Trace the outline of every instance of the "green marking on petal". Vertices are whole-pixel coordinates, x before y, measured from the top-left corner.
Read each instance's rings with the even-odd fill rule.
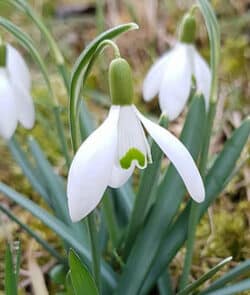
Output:
[[[145,165],[145,155],[139,150],[135,148],[132,148],[127,151],[127,152],[120,160],[120,164],[123,169],[129,169],[133,160],[137,160],[137,161],[141,167],[144,167]]]

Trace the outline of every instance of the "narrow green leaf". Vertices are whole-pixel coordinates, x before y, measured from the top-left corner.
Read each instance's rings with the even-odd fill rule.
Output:
[[[174,295],[174,292],[172,286],[171,278],[168,270],[166,270],[161,276],[158,281],[157,284],[160,294],[161,295]]]
[[[116,217],[120,226],[125,227],[130,219],[131,214],[132,212],[133,204],[135,199],[135,195],[130,181],[129,181],[121,187],[117,189],[115,189],[109,188],[108,191],[112,196],[113,201],[115,209]]]
[[[232,260],[232,257],[228,257],[222,261],[197,280],[196,281],[189,285],[179,292],[178,293],[177,295],[187,295],[194,291],[201,285],[208,280],[213,276],[226,264]]]
[[[240,276],[246,275],[250,273],[250,259],[248,259],[248,260],[241,263],[226,273],[218,279],[212,283],[211,283],[209,287],[203,291],[202,291],[200,295],[206,294],[210,292],[218,289],[225,286],[228,283],[232,282],[232,281],[237,279]]]
[[[111,194],[105,194],[102,201],[102,206],[104,218],[109,235],[113,248],[116,248],[119,238],[120,234],[119,229],[116,218]]]
[[[76,295],[88,294],[89,295],[98,295],[99,293],[96,285],[95,282],[86,266],[82,264],[80,259],[72,249],[71,249],[69,253],[69,258],[70,274],[73,287]]]
[[[142,231],[137,236],[135,242],[131,246],[132,248],[118,287],[117,294],[128,295],[137,295],[143,283],[146,276],[149,271],[157,253],[162,240],[172,221],[184,197],[186,190],[181,178],[173,165],[170,165],[165,174],[162,181],[159,186],[157,192],[157,198],[154,206]],[[205,113],[205,105],[203,97],[199,96],[195,96],[193,100],[181,135],[181,139],[192,155],[194,159],[197,159],[201,147]]]
[[[200,207],[199,217],[201,218],[207,210],[210,205],[216,198],[224,188],[226,184],[226,181],[231,174],[242,151],[248,138],[250,131],[250,119],[246,119],[237,130],[236,129],[230,139],[226,143],[222,151],[218,156],[215,162],[209,171],[205,180],[206,196],[205,200]],[[142,295],[147,294],[148,291],[153,285],[162,272],[171,261],[182,246],[187,236],[187,222],[190,210],[190,201],[169,231],[167,230],[165,233],[164,239],[158,249],[158,253],[144,283],[144,286],[139,294]]]
[[[8,295],[17,295],[17,287],[15,270],[12,253],[10,247],[10,245],[7,245],[7,248],[5,254],[5,294]]]
[[[226,287],[213,291],[206,293],[206,295],[228,295],[241,294],[241,292],[248,291],[250,291],[250,279],[246,279],[242,281],[233,285],[230,285]]]
[[[50,198],[50,202],[51,202],[54,210],[59,218],[66,223],[69,224],[71,223],[69,215],[67,208],[67,200],[65,191],[64,186],[61,182],[59,178],[54,172],[48,161],[36,141],[30,136],[28,143],[32,154],[36,162],[38,168],[44,180],[48,187],[49,191],[53,198]]]
[[[41,179],[30,162],[28,158],[26,153],[22,150],[20,146],[16,140],[13,136],[12,139],[8,141],[8,145],[13,156],[16,161],[21,168],[23,172],[28,179],[30,183],[35,190],[39,195],[43,197],[43,198],[50,207],[51,205],[51,201],[48,194],[46,189],[44,188],[42,182],[41,184]]]
[[[65,224],[55,217],[51,215],[43,209],[27,198],[20,194],[15,191],[6,185],[0,182],[0,192],[18,204],[23,208],[27,210],[34,216],[40,220],[52,230],[57,234],[73,248],[79,253],[84,260],[84,261],[89,267],[91,264],[91,255],[89,251],[84,244],[80,242],[73,236],[71,228]],[[102,261],[101,268],[102,277],[104,282],[108,288],[113,289],[116,285],[116,276],[110,267],[106,263]]]

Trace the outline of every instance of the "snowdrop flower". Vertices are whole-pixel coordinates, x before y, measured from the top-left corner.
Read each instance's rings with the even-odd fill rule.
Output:
[[[127,62],[123,58],[118,58],[112,61],[109,70],[109,80],[112,103],[108,116],[101,126],[92,133],[81,145],[74,158],[69,171],[67,187],[68,203],[71,218],[74,222],[78,221],[90,213],[99,203],[108,185],[109,186],[115,188],[121,187],[128,179],[131,175],[136,167],[143,170],[151,161],[151,154],[149,145],[144,132],[144,128],[167,156],[176,168],[183,180],[189,193],[195,201],[202,202],[205,196],[203,183],[201,177],[193,159],[185,147],[178,139],[165,129],[154,123],[142,115],[132,103],[133,91],[131,71]]]
[[[18,121],[26,128],[29,129],[33,127],[35,118],[34,105],[30,95],[31,81],[29,70],[23,58],[17,50],[8,44],[7,45],[1,44],[0,47],[0,136],[7,140],[11,138],[17,126]]]
[[[165,54],[160,58],[156,62],[150,69],[143,83],[143,96],[145,101],[151,101],[158,93],[160,107],[162,111],[166,112],[169,120],[173,120],[177,118],[184,108],[189,96],[192,84],[192,77],[195,78],[197,92],[201,92],[204,96],[207,108],[208,108],[211,80],[211,75],[210,70],[206,62],[197,51],[193,44],[195,37],[195,29],[196,25],[194,17],[190,14],[187,14],[183,19],[180,29],[180,40],[171,51]]]

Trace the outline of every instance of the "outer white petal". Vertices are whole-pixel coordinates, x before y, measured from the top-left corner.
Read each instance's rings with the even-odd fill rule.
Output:
[[[166,69],[166,65],[170,56],[171,56],[171,52],[165,54],[160,58],[156,61],[150,69],[145,78],[143,84],[143,97],[145,101],[149,101],[153,99],[157,94],[159,92],[160,86],[163,76],[163,74]]]
[[[30,129],[33,127],[35,119],[35,111],[33,102],[32,98],[29,93],[23,86],[12,83],[15,94],[15,101],[17,106],[18,112],[18,119],[23,126],[28,129]]]
[[[210,93],[211,83],[211,73],[210,69],[207,64],[205,60],[201,57],[199,53],[195,50],[194,53],[194,74],[196,81],[197,91],[201,92],[204,96],[205,98],[206,106],[208,109]]]
[[[22,85],[25,89],[29,91],[31,86],[31,82],[30,73],[25,61],[21,55],[15,48],[8,44],[7,47],[7,64],[8,74],[10,75],[10,79],[19,85]]]
[[[194,200],[198,202],[202,202],[205,197],[205,192],[203,182],[199,172],[194,161],[192,157],[186,148],[178,139],[165,129],[147,119],[137,110],[137,113],[141,121],[151,136],[174,165],[184,182],[189,193]]]
[[[4,69],[1,69],[0,72],[0,135],[5,139],[10,139],[14,132],[16,128],[17,124],[17,111],[15,103],[14,94],[11,85],[8,80],[7,75]]]
[[[161,83],[159,94],[159,100],[160,106],[162,111],[165,111],[169,119],[173,120],[179,116],[183,109],[188,99],[191,87],[191,81],[192,73],[191,69],[192,65],[191,66],[190,51],[191,47],[192,46],[180,43],[173,49],[173,53],[169,59],[165,69],[164,76]]]
[[[77,152],[74,158],[69,171],[67,187],[68,205],[71,218],[73,222],[79,221],[91,212],[99,203],[108,184],[113,166],[117,146],[117,124],[119,113],[119,107],[117,106],[111,108],[109,115],[102,125],[91,134],[81,146]]]

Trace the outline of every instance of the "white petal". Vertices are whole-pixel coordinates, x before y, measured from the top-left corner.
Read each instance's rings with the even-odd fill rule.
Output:
[[[200,202],[204,200],[205,196],[205,192],[203,182],[199,172],[194,161],[192,157],[186,148],[178,139],[165,129],[147,119],[137,110],[137,113],[141,121],[151,136],[154,140],[159,146],[173,164],[182,178],[190,195],[195,201]]]
[[[32,98],[29,93],[25,88],[20,85],[19,86],[15,84],[12,83],[15,94],[15,99],[18,111],[18,119],[23,126],[28,129],[30,129],[33,127],[35,119],[35,111],[33,102]]]
[[[145,134],[140,121],[134,111],[133,106],[121,106],[120,111],[118,123],[118,151],[117,149],[118,158],[116,162],[117,166],[124,160],[127,166],[126,170],[129,169],[130,165],[134,165],[141,169],[145,168],[147,165],[147,160],[151,161],[151,157],[150,150]]]
[[[7,64],[8,74],[10,75],[10,79],[19,85],[22,85],[25,89],[29,91],[31,86],[31,82],[30,73],[25,61],[21,55],[15,48],[8,44],[7,47]]]
[[[188,99],[191,87],[191,79],[192,75],[191,68],[190,49],[190,45],[180,44],[175,48],[173,53],[169,59],[165,70],[163,79],[161,83],[159,95],[159,101],[161,110],[165,112],[170,120],[177,118],[182,111]]]
[[[159,92],[160,86],[163,76],[164,70],[166,70],[166,64],[169,58],[170,55],[171,57],[171,52],[169,52],[164,55],[156,61],[150,69],[145,78],[143,84],[143,97],[145,101],[149,101],[153,99],[157,94]]]
[[[111,108],[109,115],[102,125],[91,134],[83,143],[77,152],[74,158],[69,171],[67,187],[68,205],[71,218],[74,222],[78,221],[90,213],[99,203],[108,184],[113,166],[117,146],[117,125],[119,113],[119,106]]]
[[[17,110],[16,108],[14,95],[10,82],[8,81],[7,74],[2,68],[0,71],[0,135],[5,139],[10,139],[14,132],[16,128],[17,124]]]
[[[194,74],[196,81],[197,91],[202,93],[203,94],[205,98],[206,106],[208,109],[210,95],[211,79],[211,73],[209,68],[205,60],[201,57],[199,53],[195,50],[194,55]]]
[[[119,166],[120,165],[115,164],[112,169],[111,175],[108,186],[115,188],[118,188],[125,184],[128,180],[134,171],[135,165],[130,165],[132,166],[128,169],[124,169]]]

